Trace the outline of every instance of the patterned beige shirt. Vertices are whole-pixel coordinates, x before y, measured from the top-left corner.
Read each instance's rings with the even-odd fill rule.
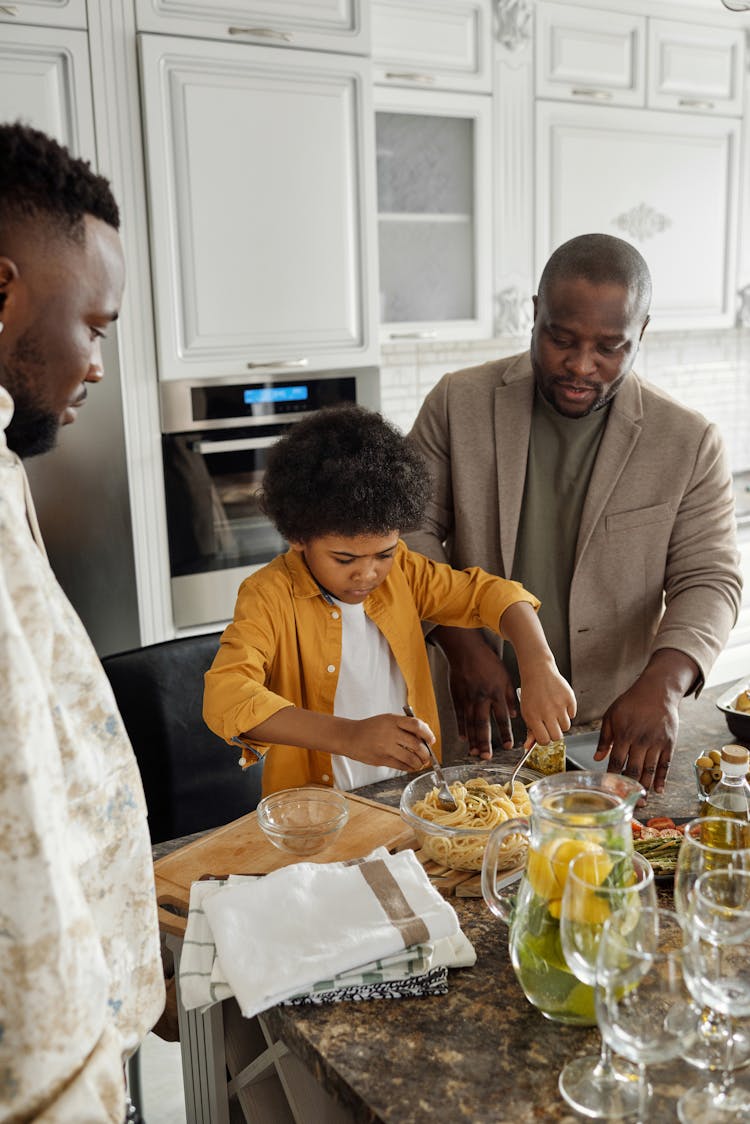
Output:
[[[0,386],[0,847],[0,1123],[36,1120],[48,1124],[121,1124],[124,1117],[123,1061],[157,1019],[164,1001],[150,846],[143,792],[137,765],[104,672],[83,627],[55,579],[44,553],[22,463],[6,446],[4,431],[12,415],[12,400]]]

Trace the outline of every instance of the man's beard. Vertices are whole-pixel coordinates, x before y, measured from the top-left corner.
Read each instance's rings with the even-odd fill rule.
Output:
[[[56,414],[43,411],[33,405],[14,399],[15,408],[12,419],[5,431],[8,447],[23,459],[49,452],[55,446],[61,422]]]
[[[46,375],[46,365],[37,334],[32,326],[20,337],[0,372],[0,380],[14,400],[14,411],[12,419],[5,432],[8,447],[23,459],[48,452],[55,446],[60,425],[60,417],[40,405],[35,387]]]

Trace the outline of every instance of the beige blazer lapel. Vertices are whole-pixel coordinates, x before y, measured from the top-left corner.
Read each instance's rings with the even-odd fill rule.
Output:
[[[636,445],[641,432],[642,404],[641,392],[637,377],[632,372],[614,398],[594,466],[582,512],[576,552],[575,566],[578,566],[596,525],[609,498],[624,468]]]
[[[504,575],[510,579],[522,503],[527,464],[532,409],[533,405],[534,383],[528,356],[506,371],[506,382],[495,390],[494,405],[495,416],[496,454],[500,524],[500,544]]]

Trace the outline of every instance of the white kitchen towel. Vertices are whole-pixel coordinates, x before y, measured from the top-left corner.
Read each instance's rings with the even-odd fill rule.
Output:
[[[216,946],[220,968],[246,1017],[250,1017],[289,997],[308,990],[321,981],[403,951],[409,947],[456,936],[460,931],[455,911],[434,888],[412,850],[393,855],[377,854],[358,864],[341,863],[323,864],[301,863],[278,870],[259,880],[235,881],[204,897],[202,905]],[[185,1000],[185,983],[181,969],[181,984]]]
[[[283,1001],[298,1003],[330,1002],[340,998],[376,998],[431,994],[436,993],[436,973],[450,968],[474,966],[477,953],[460,928],[455,935],[437,941],[410,947],[389,957],[379,959],[352,971],[338,973],[329,979],[316,981],[311,988]],[[194,882],[191,887],[189,913],[180,962],[181,1000],[186,1009],[206,1010],[215,1003],[231,997],[233,993],[223,974],[203,904],[205,898],[214,894],[229,882],[234,884],[256,880],[256,876],[232,876],[226,881],[211,880]]]

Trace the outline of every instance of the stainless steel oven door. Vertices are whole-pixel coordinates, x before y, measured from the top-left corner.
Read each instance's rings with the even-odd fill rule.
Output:
[[[215,624],[231,619],[239,586],[249,572],[276,557],[287,545],[260,509],[258,499],[269,449],[292,425],[326,406],[350,400],[375,410],[379,406],[378,368],[349,369],[292,373],[251,371],[246,378],[182,380],[160,383],[165,485],[174,623],[179,629]]]
[[[258,501],[268,450],[289,426],[275,425],[253,430],[209,431],[208,435],[194,432],[163,435],[163,447],[174,621],[177,628],[220,622],[231,616],[240,582],[251,572],[285,550],[287,545],[260,508]]]

